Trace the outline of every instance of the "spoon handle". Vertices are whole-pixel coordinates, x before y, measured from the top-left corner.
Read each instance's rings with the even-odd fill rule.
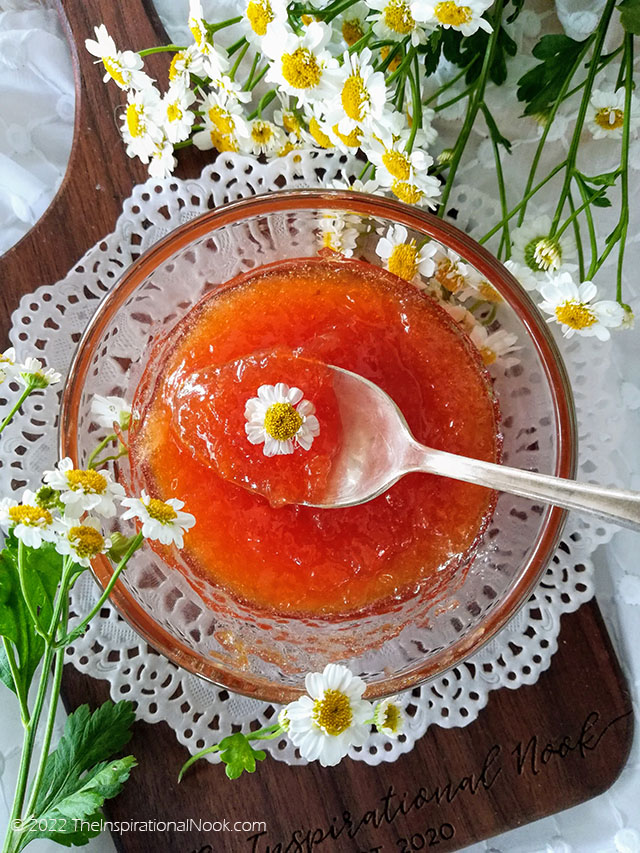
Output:
[[[418,471],[445,476],[552,504],[568,509],[583,511],[632,529],[640,531],[640,492],[606,488],[596,485],[579,483],[575,481],[460,456],[422,446],[413,441],[405,459],[405,472]]]

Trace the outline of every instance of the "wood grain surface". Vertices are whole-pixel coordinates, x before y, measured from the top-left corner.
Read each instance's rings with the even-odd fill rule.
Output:
[[[377,851],[454,850],[593,797],[611,785],[624,765],[631,743],[633,720],[630,696],[595,601],[563,619],[558,650],[549,669],[533,686],[495,691],[477,721],[465,728],[446,729],[433,726],[411,752],[394,763],[373,767],[345,760],[338,768],[290,767],[268,758],[253,776],[229,782],[222,767],[199,763],[178,787],[177,772],[187,755],[168,726],[137,723],[131,748],[141,764],[123,793],[110,804],[105,816],[112,821],[136,821],[148,824],[112,834],[121,853],[201,853],[251,851],[270,853],[319,850],[334,853]],[[32,231],[0,259],[0,336],[5,344],[12,311],[22,295],[62,278],[85,252],[111,230],[133,185],[146,179],[146,167],[126,157],[116,124],[116,111],[123,99],[119,89],[102,84],[101,65],[95,65],[82,46],[96,24],[104,23],[119,45],[141,50],[166,39],[154,12],[140,0],[59,0],[58,6],[70,39],[77,82],[77,99],[74,144],[67,176],[53,203]],[[63,694],[69,709],[87,701],[92,707],[108,698],[107,682],[92,680],[67,666]],[[178,177],[197,175],[206,161],[199,151],[182,151]],[[152,74],[165,75],[168,59],[160,54],[148,62]],[[234,823],[253,822],[252,829],[234,829]]]

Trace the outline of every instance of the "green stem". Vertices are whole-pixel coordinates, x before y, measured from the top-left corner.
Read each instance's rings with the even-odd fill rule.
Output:
[[[373,164],[369,161],[367,161],[367,162],[363,168],[358,176],[358,180],[363,181],[368,172],[372,167],[373,169]]]
[[[427,106],[431,103],[439,98],[442,93],[454,85],[461,77],[465,75],[468,70],[473,63],[473,61],[459,71],[453,78],[444,84],[431,96],[424,101],[422,105]]]
[[[498,253],[499,257],[503,243],[505,248],[505,260],[509,258],[511,254],[511,242],[509,228],[509,220],[507,216],[508,210],[507,206],[506,189],[498,144],[491,133],[491,140],[493,151],[497,177],[501,209],[503,220],[503,232],[500,249]],[[495,121],[484,101],[480,106],[482,111],[486,118],[488,126],[495,125]]]
[[[326,23],[332,21],[335,17],[355,4],[359,0],[344,0],[333,7],[329,6],[327,10],[325,10],[326,14],[322,11],[314,10],[314,16],[322,17],[322,20]]]
[[[578,257],[580,281],[586,280],[585,279],[584,254],[582,244],[580,225],[578,219],[574,217],[573,225]],[[576,209],[571,191],[568,197],[568,201],[572,214]]]
[[[501,30],[500,24],[504,0],[497,0],[493,17],[493,30],[488,42],[481,70],[476,83],[476,88],[474,96],[470,97],[462,129],[456,144],[450,165],[446,183],[443,191],[439,209],[437,215],[441,218],[445,216],[448,199],[452,190],[454,179],[480,106],[484,99],[484,93],[499,34]]]
[[[231,56],[238,50],[246,43],[248,43],[246,38],[247,37],[243,36],[238,39],[227,49],[227,53],[229,57]]]
[[[629,158],[630,124],[633,88],[633,72],[634,50],[633,35],[628,32],[625,36],[625,100],[621,158],[621,205],[620,238],[616,277],[616,300],[622,304],[622,277],[624,256],[629,218],[629,189],[628,180]]]
[[[141,50],[137,52],[140,57],[144,57],[164,52],[177,52],[181,51],[186,50],[186,47],[173,44],[159,46]]]
[[[20,674],[11,643],[7,638],[3,636],[3,643],[7,660],[20,705],[21,719],[24,726],[28,725],[30,716],[27,699],[24,693],[23,687],[19,678]]]
[[[403,74],[407,67],[409,67],[417,50],[412,45],[408,50],[397,69],[388,76],[386,82],[387,86],[391,85],[396,79]],[[401,45],[404,46],[405,42]]]
[[[412,93],[412,122],[411,131],[405,147],[406,152],[411,153],[417,132],[422,126],[422,110],[420,84],[420,72],[418,64],[418,57],[414,54],[414,66],[413,73],[409,72],[409,77]]]
[[[352,45],[349,48],[349,54],[354,54],[352,53],[358,52],[367,45],[373,34],[373,30],[372,27]]]
[[[274,739],[282,734],[283,730],[279,723],[257,730],[246,735],[247,740],[254,740],[258,739],[265,740],[270,740]],[[178,782],[180,782],[189,768],[198,760],[207,755],[219,751],[220,745],[216,744],[206,748],[191,756],[184,764],[179,773]]]
[[[100,442],[94,449],[88,458],[86,466],[88,470],[94,468],[100,463],[94,461],[100,452],[112,441],[118,437],[115,433],[111,433]]]
[[[177,143],[174,144],[174,150],[177,150],[185,148],[190,146],[194,144],[192,139],[188,139],[181,142]]]
[[[573,212],[556,232],[555,236],[558,240],[569,226],[575,221],[577,217],[591,205],[593,201],[601,197],[606,192],[606,188],[602,188],[602,189],[589,198],[588,198]]]
[[[276,89],[270,89],[262,97],[256,108],[252,113],[248,115],[247,119],[251,121],[261,116],[262,111],[276,96]]]
[[[15,414],[20,408],[29,395],[35,389],[28,385],[23,391],[15,404],[11,410],[0,425],[0,433],[2,433],[5,428],[10,422]]]
[[[255,77],[252,81],[249,91],[253,91],[253,90],[263,78],[267,72],[269,68],[269,63],[267,63]],[[276,90],[274,88],[274,96]]]
[[[242,48],[239,52],[238,56],[235,61],[234,64],[229,72],[229,78],[233,81],[235,78],[235,74],[240,64],[247,52],[249,48],[248,41]]]
[[[128,448],[121,444],[121,448],[118,453],[111,455],[105,456],[100,459],[95,461],[94,467],[102,466],[108,462],[117,460],[128,454]]]
[[[72,641],[73,637],[80,636],[86,627],[93,618],[100,610],[108,598],[116,583],[121,573],[126,566],[130,558],[141,544],[144,538],[142,533],[138,531],[138,534],[133,538],[129,547],[115,569],[110,579],[103,592],[94,606],[91,610],[72,631],[61,640],[56,642],[56,648],[64,648]]]
[[[595,265],[597,262],[598,252],[597,241],[592,213],[589,205],[587,204],[588,200],[588,195],[581,179],[577,179],[576,181],[580,195],[582,199],[587,223],[590,245],[591,259],[589,269],[586,278],[590,280],[595,271]]]
[[[434,107],[434,111],[437,113],[456,103],[464,98],[469,96],[472,92],[474,88],[474,85],[471,85],[462,92],[443,103],[442,104],[438,104]]]
[[[235,16],[213,25],[207,25],[207,31],[209,35],[213,35],[220,30],[226,28],[242,21],[243,16]]]
[[[244,88],[242,89],[246,91],[250,90],[251,81],[256,70],[258,63],[260,59],[260,54],[256,53],[246,82]]]
[[[384,73],[393,61],[400,49],[399,43],[395,43],[393,47],[390,50],[386,58],[380,62],[380,64],[376,66],[376,70],[378,70]]]
[[[589,64],[585,86],[574,128],[569,150],[566,160],[567,166],[564,180],[551,226],[550,237],[555,236],[565,202],[569,192],[574,171],[581,135],[591,95],[593,84],[598,68],[598,63],[611,16],[615,7],[616,0],[608,0],[602,14],[595,36],[592,59]]]

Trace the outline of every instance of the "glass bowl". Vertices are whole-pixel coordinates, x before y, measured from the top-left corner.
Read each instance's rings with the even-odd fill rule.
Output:
[[[402,224],[418,242],[428,237],[460,256],[500,293],[501,301],[492,305],[492,322],[519,337],[518,366],[493,371],[494,390],[501,409],[504,463],[570,478],[575,472],[576,433],[574,409],[568,381],[558,352],[544,322],[526,293],[499,261],[462,232],[430,214],[388,199],[345,191],[306,190],[270,194],[225,205],[177,228],[134,262],[102,302],[78,345],[63,399],[60,432],[60,452],[82,468],[94,446],[97,426],[89,410],[93,394],[116,395],[132,400],[151,351],[204,294],[241,273],[280,260],[317,256],[327,219],[347,217],[361,234],[353,256],[381,266],[374,247],[390,225]],[[205,603],[186,573],[170,567],[147,545],[137,552],[115,587],[111,599],[124,618],[150,645],[180,666],[229,689],[267,701],[288,702],[302,693],[305,673],[321,670],[328,661],[341,662],[366,680],[370,699],[402,690],[436,676],[473,654],[515,615],[542,574],[558,541],[564,518],[563,511],[502,493],[466,572],[461,572],[436,603],[419,593],[382,612],[355,617],[300,618],[270,614],[238,601],[221,587]],[[104,588],[113,570],[106,557],[92,565],[97,580]],[[126,456],[117,464],[116,477],[130,481]]]

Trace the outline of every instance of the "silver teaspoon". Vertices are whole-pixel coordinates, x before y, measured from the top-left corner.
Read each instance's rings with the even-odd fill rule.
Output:
[[[482,461],[423,446],[415,440],[401,412],[390,396],[374,383],[357,374],[339,367],[331,366],[334,376],[334,386],[343,426],[343,445],[333,464],[323,502],[308,505],[326,508],[347,507],[370,501],[384,492],[401,477],[412,472],[423,472],[452,478],[571,509],[583,511],[633,529],[640,530],[640,492],[606,488]]]

